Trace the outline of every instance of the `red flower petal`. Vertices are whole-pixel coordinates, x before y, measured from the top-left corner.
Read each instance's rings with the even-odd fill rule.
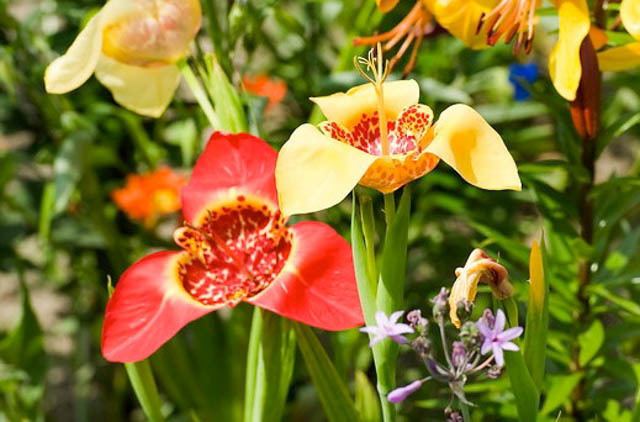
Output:
[[[121,277],[110,300],[107,305],[102,333],[102,353],[106,360],[117,362],[133,362],[147,358],[189,322],[216,309],[215,307],[202,305],[190,296],[183,289],[177,273],[177,259],[183,253],[163,251],[148,255],[131,266]]]
[[[288,318],[326,330],[343,330],[362,325],[364,321],[357,289],[350,244],[326,224],[315,222],[301,222],[292,227],[293,237],[293,247],[289,258],[281,274],[265,291],[253,298],[249,302]]]
[[[224,134],[216,131],[211,137],[204,151],[198,160],[193,171],[190,181],[182,191],[182,202],[184,218],[189,222],[193,222],[207,205],[219,198],[231,195],[235,196],[242,193],[255,195],[271,202],[274,206],[278,205],[275,183],[275,167],[277,152],[263,140],[248,134]]]

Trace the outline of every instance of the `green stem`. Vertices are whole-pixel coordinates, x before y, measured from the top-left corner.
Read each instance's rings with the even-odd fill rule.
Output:
[[[384,205],[385,221],[388,229],[390,227],[395,215],[396,210],[394,193],[384,194]]]
[[[469,408],[466,404],[460,401],[459,404],[460,404],[460,408],[462,412],[464,422],[471,422],[471,418]]]
[[[220,129],[220,121],[205,90],[195,74],[186,60],[183,60],[178,63],[179,68],[184,78],[201,108],[205,114],[209,122],[213,129]]]
[[[367,196],[360,196],[361,212],[361,218],[366,252],[367,262],[370,284],[370,290],[375,298],[377,287],[377,283],[378,274],[375,251],[375,223],[371,198]],[[367,316],[367,322],[370,324],[376,324],[372,314],[371,317]]]
[[[253,313],[248,349],[246,370],[245,387],[244,418],[245,421],[251,421],[253,418],[256,387],[259,351],[262,329],[262,311],[256,307]]]
[[[135,393],[145,414],[149,421],[154,422],[160,422],[165,420],[160,410],[161,406],[161,402],[153,375],[151,368],[147,359],[139,362],[125,364],[126,371]]]

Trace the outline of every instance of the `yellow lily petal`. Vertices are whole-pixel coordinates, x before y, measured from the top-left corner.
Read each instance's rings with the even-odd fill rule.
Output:
[[[276,181],[281,211],[287,216],[318,211],[331,207],[344,199],[357,184],[377,157],[324,135],[314,125],[304,124],[296,129],[279,152],[276,167]]]
[[[77,88],[89,79],[97,66],[101,53],[103,38],[103,31],[106,25],[130,13],[134,6],[133,2],[126,0],[111,0],[93,17],[89,21],[76,38],[65,54],[55,60],[47,67],[44,78],[46,91],[50,93],[59,94],[69,92]]]
[[[586,0],[557,0],[559,23],[559,38],[549,57],[549,71],[554,86],[559,94],[569,101],[575,100],[582,73],[580,58],[580,47],[585,37],[590,33],[590,16]]]
[[[465,105],[457,104],[444,110],[434,127],[434,137],[424,150],[439,157],[453,168],[469,183],[481,188],[491,190],[501,190],[505,189],[520,190],[521,186],[516,165],[498,133],[473,109]]]
[[[336,93],[328,96],[311,98],[320,108],[328,120],[340,123],[349,131],[358,122],[363,114],[372,114],[377,110],[378,104],[374,86],[370,83],[357,86],[344,93]],[[419,86],[415,80],[399,80],[401,81],[384,82],[383,87],[385,110],[388,121],[393,119],[406,107],[418,103],[419,97]]]
[[[174,65],[151,67],[143,67],[133,66],[121,63],[106,56],[102,55],[95,70],[96,76],[101,83],[111,91],[116,102],[136,113],[152,117],[160,117],[171,101],[180,81],[180,73],[178,68]]]
[[[383,13],[385,13],[391,10],[398,4],[399,0],[376,0],[376,3],[379,10]]]
[[[598,54],[598,58],[600,69],[603,71],[621,71],[640,66],[640,42],[636,42],[619,47],[612,48],[604,51]]]
[[[620,7],[620,16],[624,26],[627,31],[636,39],[640,40],[640,2],[637,0],[623,0]]]
[[[76,89],[89,79],[93,73],[100,57],[101,53],[103,21],[103,16],[99,13],[92,18],[74,41],[65,54],[55,60],[47,67],[44,78],[46,91],[50,93],[59,94],[65,93]]]
[[[434,15],[439,24],[453,35],[461,40],[468,46],[475,49],[483,48],[487,48],[486,39],[487,39],[486,30],[483,30],[477,33],[478,24],[483,13],[487,13],[497,5],[498,0],[421,0]]]

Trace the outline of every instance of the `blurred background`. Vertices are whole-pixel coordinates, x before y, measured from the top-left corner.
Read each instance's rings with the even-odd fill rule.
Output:
[[[90,15],[104,4],[98,0],[0,0],[0,420],[108,421],[144,420],[122,365],[109,364],[100,355],[100,333],[109,279],[116,280],[126,267],[151,250],[174,247],[171,236],[180,216],[176,213],[144,219],[116,204],[114,191],[125,187],[128,175],[169,167],[186,178],[209,133],[206,119],[186,87],[181,87],[169,110],[159,119],[142,118],[114,104],[109,92],[93,79],[69,95],[57,96],[44,93],[43,75],[46,65],[68,47]],[[474,52],[442,30],[426,38],[411,76],[421,84],[421,101],[438,113],[455,102],[472,105],[499,131],[518,164],[524,187],[521,192],[485,192],[468,185],[445,164],[413,185],[413,206],[410,233],[408,304],[430,313],[428,300],[443,286],[452,285],[455,267],[462,265],[473,247],[483,247],[508,268],[518,295],[527,296],[529,242],[545,231],[551,267],[551,333],[548,346],[548,382],[543,410],[552,419],[568,419],[576,389],[588,399],[585,420],[630,421],[640,376],[640,126],[640,73],[606,74],[603,104],[603,134],[598,138],[593,224],[596,229],[592,246],[579,237],[579,187],[586,176],[580,162],[581,141],[572,127],[567,104],[555,93],[546,73],[546,58],[556,36],[555,17],[543,15],[533,54],[515,59],[509,45]],[[318,117],[307,97],[342,91],[362,82],[352,65],[352,56],[366,52],[352,45],[353,38],[395,27],[414,4],[405,0],[389,14],[379,14],[373,0],[203,0],[204,21],[198,44],[203,51],[213,51],[235,85],[240,87],[252,130],[278,148],[298,125]],[[169,420],[240,420],[251,309],[241,304],[232,312],[218,312],[191,324],[151,359]],[[360,392],[372,387],[361,374],[373,375],[366,337],[356,331],[334,334],[318,333],[339,371]],[[517,420],[507,377],[498,380],[468,385],[468,398],[477,405],[473,413],[482,420]],[[297,362],[284,419],[320,422],[323,413],[301,359]],[[439,420],[450,397],[445,388],[430,383],[400,409],[405,420]],[[350,204],[349,199],[338,207],[313,215],[348,236]],[[587,302],[576,300],[578,261],[589,256],[592,279]],[[423,371],[411,354],[406,356],[399,367],[398,384],[409,382]],[[513,85],[529,62],[527,90]],[[382,197],[372,192],[378,208]]]

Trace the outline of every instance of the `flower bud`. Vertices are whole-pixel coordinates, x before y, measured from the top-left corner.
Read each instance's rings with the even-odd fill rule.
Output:
[[[428,320],[421,315],[421,311],[418,309],[416,309],[411,311],[407,314],[406,318],[410,325],[417,333],[422,334],[426,332],[428,325]]]
[[[467,351],[463,343],[459,341],[453,342],[451,357],[452,363],[455,368],[461,368],[467,364]]]
[[[447,289],[443,287],[440,291],[431,301],[433,304],[433,317],[437,320],[443,317],[448,311],[449,305],[448,301],[449,293]]]
[[[450,408],[446,408],[445,411],[445,417],[447,422],[464,422],[464,420],[462,416],[459,412],[455,411]]]
[[[419,355],[421,359],[425,359],[429,356],[431,349],[431,344],[428,338],[421,336],[419,336],[412,341],[411,346],[415,352]]]
[[[468,350],[471,350],[478,347],[481,341],[481,336],[479,331],[475,323],[470,321],[466,321],[463,325],[460,331],[459,336],[462,342]]]
[[[495,379],[499,378],[502,373],[503,368],[497,365],[491,365],[486,372],[487,377],[491,379]]]
[[[388,401],[395,404],[403,401],[410,395],[414,393],[420,389],[424,381],[422,380],[417,380],[407,385],[398,388],[390,392],[387,396]]]

